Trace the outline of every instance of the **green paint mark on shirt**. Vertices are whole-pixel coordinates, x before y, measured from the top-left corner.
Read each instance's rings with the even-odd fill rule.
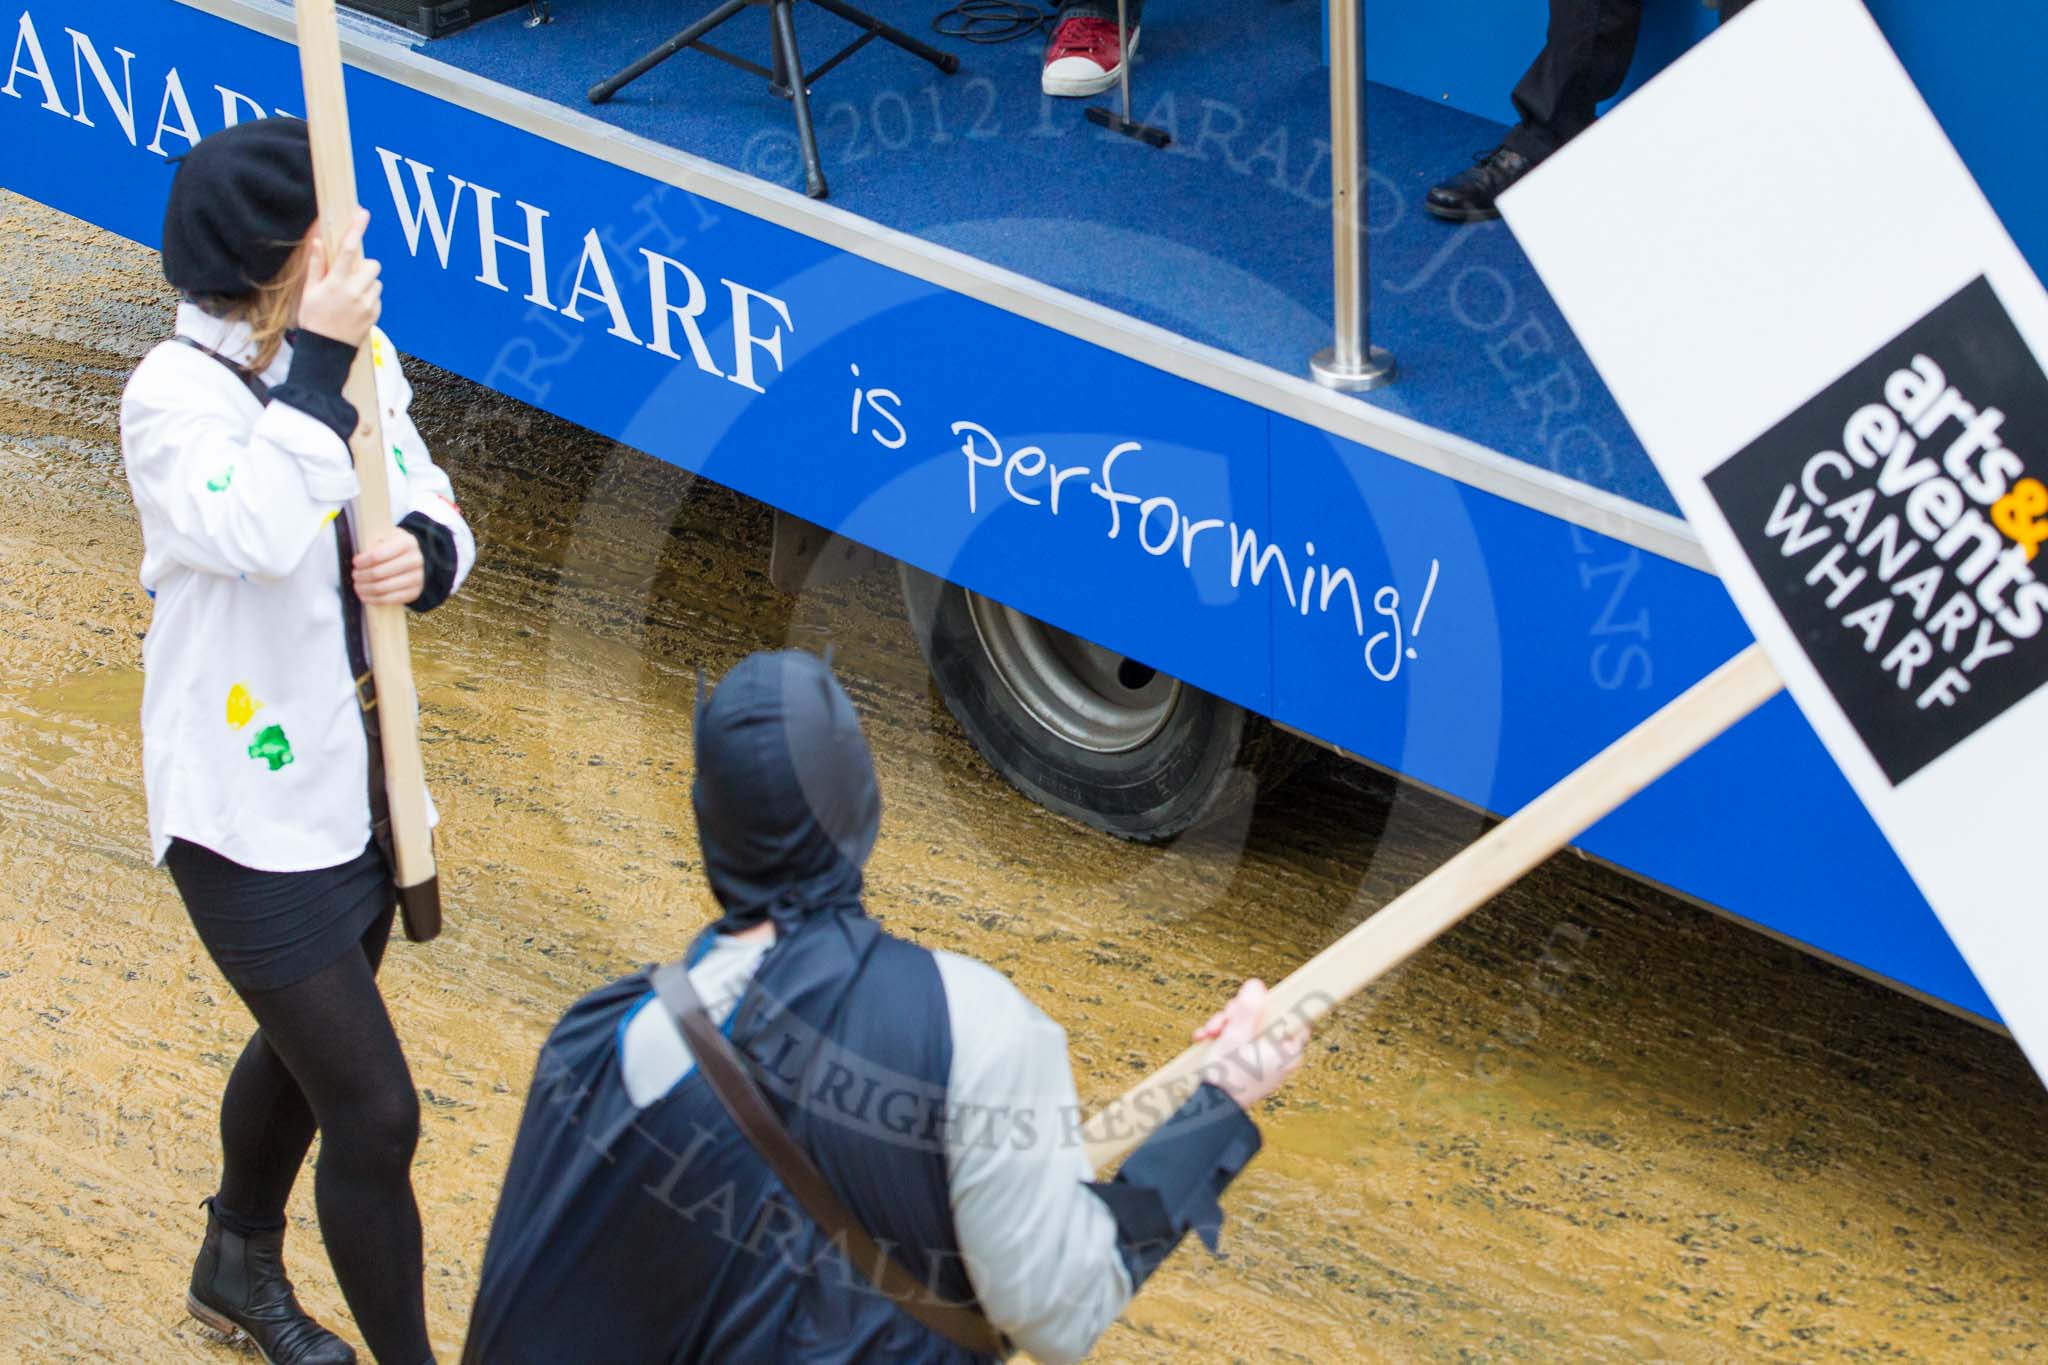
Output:
[[[234,473],[234,466],[228,465],[217,476],[208,480],[206,486],[210,491],[219,492],[226,490],[231,483]]]
[[[270,771],[274,772],[295,761],[290,743],[281,726],[273,724],[263,728],[246,750],[250,758],[268,763]]]
[[[392,452],[396,463],[402,475],[408,475],[408,470],[401,450],[397,445],[393,445]]]

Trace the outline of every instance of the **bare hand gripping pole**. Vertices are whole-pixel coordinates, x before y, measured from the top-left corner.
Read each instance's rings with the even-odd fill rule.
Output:
[[[406,935],[417,942],[433,938],[440,930],[440,904],[417,731],[416,696],[410,661],[405,610],[401,605],[363,605],[371,658],[400,903]],[[320,227],[331,259],[335,258],[358,205],[334,0],[297,0],[295,12]],[[366,547],[393,529],[381,415],[370,346],[359,348],[343,391],[359,421],[350,442],[359,488],[353,519],[357,543]]]
[[[1752,645],[1529,803],[1283,980],[1270,993],[1262,1025],[1288,1027],[1313,1022],[1423,948],[1557,850],[1775,695],[1783,685],[1760,646]],[[1098,1171],[1136,1146],[1197,1087],[1211,1044],[1195,1045],[1090,1119],[1081,1132],[1091,1162]]]

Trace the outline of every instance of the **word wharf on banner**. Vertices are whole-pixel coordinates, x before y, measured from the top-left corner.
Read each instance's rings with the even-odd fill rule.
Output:
[[[573,320],[603,321],[610,336],[671,360],[683,359],[675,344],[682,342],[697,369],[758,393],[766,392],[756,365],[764,357],[778,374],[784,367],[783,336],[796,329],[788,302],[773,294],[721,276],[731,342],[727,356],[715,357],[705,335],[704,320],[713,300],[699,275],[687,264],[642,245],[627,272],[615,267],[605,233],[593,226],[575,238],[574,273],[564,272],[567,288],[550,289],[549,258],[564,259],[559,245],[551,247],[550,210],[516,198],[517,227],[501,232],[499,222],[515,217],[501,208],[499,190],[444,172],[437,192],[434,167],[379,145],[376,150],[410,253],[418,259],[424,237],[441,269],[455,268],[458,241],[475,241],[475,282],[501,293],[512,292],[504,277],[505,253],[524,260],[526,302]],[[622,272],[639,284],[630,300],[618,282]],[[466,204],[472,228],[458,230]]]

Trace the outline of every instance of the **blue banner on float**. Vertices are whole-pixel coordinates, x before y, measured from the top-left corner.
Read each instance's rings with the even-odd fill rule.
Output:
[[[348,80],[360,197],[374,212],[367,248],[386,265],[387,330],[405,351],[849,536],[1480,806],[1511,811],[1738,649],[1747,639],[1717,580],[1018,316],[385,79],[351,69]],[[1987,1015],[1988,1003],[1795,710],[1772,705],[1587,835],[1589,851],[1918,989]],[[297,107],[299,74],[291,46],[200,10],[156,0],[31,0],[14,29],[12,70],[0,94],[0,184],[155,246],[174,155],[229,121]],[[1850,850],[1870,874],[1850,906],[1808,849]]]

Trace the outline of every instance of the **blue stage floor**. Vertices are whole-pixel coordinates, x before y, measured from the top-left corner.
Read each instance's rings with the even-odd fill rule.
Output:
[[[875,0],[875,13],[962,57],[953,77],[878,41],[817,82],[812,103],[832,204],[1290,374],[1306,374],[1306,357],[1329,342],[1331,304],[1327,88],[1317,0],[1264,0],[1230,7],[1155,2],[1134,69],[1134,112],[1174,133],[1173,147],[1159,152],[1086,123],[1083,101],[1044,99],[1037,90],[1042,39],[983,46],[929,35],[928,20],[941,6]],[[1365,400],[1662,511],[1676,510],[1666,490],[1505,226],[1455,228],[1422,212],[1426,188],[1499,140],[1498,124],[1375,85],[1369,99],[1374,340],[1396,352],[1400,382]],[[427,55],[708,159],[798,189],[802,182],[790,110],[756,78],[699,53],[683,53],[598,108],[585,103],[585,89],[708,9],[700,0],[554,0],[552,25],[527,30],[517,10],[428,45]],[[799,41],[814,67],[856,31],[823,11],[799,5]],[[765,10],[753,8],[724,27],[713,41],[765,64],[770,50]]]

